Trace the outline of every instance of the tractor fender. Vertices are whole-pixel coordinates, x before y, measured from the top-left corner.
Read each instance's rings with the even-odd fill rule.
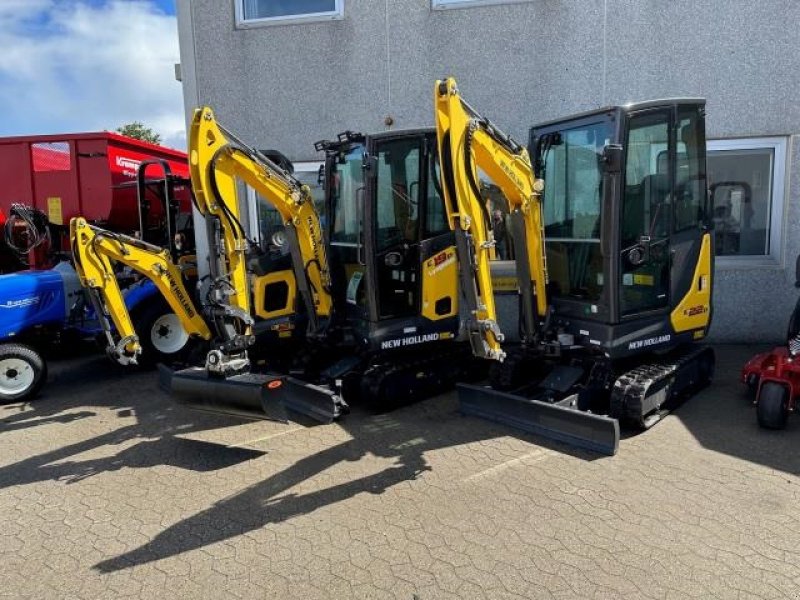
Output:
[[[22,271],[10,274],[0,275],[0,340],[7,340],[17,337],[36,326],[51,325],[63,326],[67,317],[67,301],[62,274],[56,270],[47,270],[43,271]]]

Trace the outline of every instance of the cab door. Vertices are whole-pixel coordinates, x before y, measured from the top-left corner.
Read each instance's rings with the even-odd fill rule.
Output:
[[[620,316],[624,319],[668,309],[670,303],[670,236],[672,216],[673,181],[672,162],[669,158],[674,155],[670,134],[672,113],[671,109],[657,109],[632,113],[628,119],[624,173],[624,187],[620,219]]]
[[[371,191],[368,195],[372,201],[368,217],[371,225],[372,256],[368,259],[375,266],[371,278],[374,284],[377,320],[416,317],[420,311],[420,240],[421,221],[420,200],[424,152],[424,138],[418,135],[402,135],[398,137],[377,137],[370,140],[368,151],[371,157],[370,168],[373,172],[370,177]]]

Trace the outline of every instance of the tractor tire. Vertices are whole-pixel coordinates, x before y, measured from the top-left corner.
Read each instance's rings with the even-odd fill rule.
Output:
[[[181,360],[188,353],[192,340],[188,334],[182,326],[178,317],[167,303],[159,299],[154,302],[137,308],[132,311],[131,318],[141,346],[142,352],[138,359],[139,365],[144,368],[152,368],[159,363],[170,365]]]
[[[34,397],[41,389],[47,379],[47,368],[46,363],[40,354],[31,347],[19,344],[0,344],[0,403],[26,401]]]
[[[766,381],[761,386],[757,399],[757,416],[759,425],[763,428],[777,430],[784,429],[786,425],[788,416],[789,393],[787,387],[776,382],[770,381]]]

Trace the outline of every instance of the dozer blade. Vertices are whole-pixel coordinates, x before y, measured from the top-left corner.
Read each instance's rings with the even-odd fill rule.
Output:
[[[458,393],[460,409],[463,414],[480,417],[584,449],[611,456],[617,453],[620,436],[618,420],[612,418],[558,405],[535,400],[485,387],[465,384],[458,384]]]
[[[311,385],[291,377],[265,374],[244,374],[223,378],[210,376],[205,369],[196,367],[174,372],[163,365],[159,365],[160,377],[160,386],[178,402],[196,410],[251,419],[272,420],[284,422],[288,421],[287,411],[298,413],[323,423],[330,423],[343,412],[344,403],[329,389]]]

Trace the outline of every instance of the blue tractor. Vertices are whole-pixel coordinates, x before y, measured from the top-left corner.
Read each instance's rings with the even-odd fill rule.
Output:
[[[103,331],[91,307],[85,300],[84,291],[72,266],[66,261],[49,270],[39,271],[24,271],[0,276],[0,402],[24,401],[33,397],[40,391],[47,378],[47,366],[42,351],[65,338],[75,339],[98,337]],[[129,285],[125,293],[126,303],[137,330],[140,334],[147,367],[159,362],[170,362],[176,359],[187,345],[189,338],[177,318],[148,279]]]

